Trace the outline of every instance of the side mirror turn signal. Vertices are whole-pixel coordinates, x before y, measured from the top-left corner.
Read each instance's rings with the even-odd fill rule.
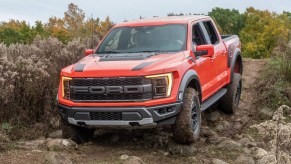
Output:
[[[94,53],[94,50],[92,49],[86,49],[84,55],[85,56],[86,56],[90,55]]]

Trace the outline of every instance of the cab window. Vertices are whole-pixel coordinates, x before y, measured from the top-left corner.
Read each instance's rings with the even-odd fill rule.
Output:
[[[219,43],[218,37],[214,27],[211,21],[206,21],[208,22],[203,22],[203,24],[206,30],[208,35],[211,42],[211,44],[215,45],[215,44]]]
[[[192,43],[197,46],[206,44],[206,42],[200,26],[199,24],[195,24],[194,26],[193,24],[192,33]]]

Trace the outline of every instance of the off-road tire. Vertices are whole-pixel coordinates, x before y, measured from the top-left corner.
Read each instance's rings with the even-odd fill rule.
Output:
[[[62,118],[61,125],[62,133],[62,137],[66,139],[71,139],[78,144],[81,144],[87,142],[91,139],[93,138],[94,133],[95,129],[93,129],[85,127],[80,127],[69,124],[68,122],[63,119]]]
[[[199,97],[197,91],[193,88],[187,87],[184,92],[183,103],[183,107],[181,111],[177,117],[176,120],[175,124],[173,126],[173,137],[175,141],[181,143],[186,144],[190,144],[194,142],[194,141],[198,139],[200,133],[201,123],[201,113]],[[193,111],[197,112],[196,113],[196,117],[195,118],[197,122],[195,124],[192,117]]]
[[[238,108],[239,102],[240,100],[242,87],[241,74],[237,73],[234,73],[233,78],[233,79],[232,83],[227,86],[227,92],[222,98],[219,103],[219,106],[222,111],[226,113],[235,113],[237,108]]]

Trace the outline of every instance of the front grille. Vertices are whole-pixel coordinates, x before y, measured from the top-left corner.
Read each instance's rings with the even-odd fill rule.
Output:
[[[105,120],[103,121],[108,120],[108,121],[111,120],[122,120],[122,113],[120,112],[90,112],[90,120]]]
[[[74,86],[115,86],[132,85],[141,85],[142,83],[142,78],[138,77],[133,77],[131,78],[86,78],[88,79],[81,78],[77,78],[73,80]]]
[[[71,87],[71,100],[78,102],[132,102],[143,101],[152,99],[152,94],[151,81],[152,80],[141,77],[126,77],[121,78],[76,78],[72,80]],[[117,93],[109,93],[105,91],[103,87],[117,87],[131,86],[135,87],[140,87],[144,88],[144,90],[139,92],[133,92],[131,94],[129,90],[129,92]],[[104,90],[101,92],[94,93],[87,88],[92,88],[94,87],[101,87],[101,89],[94,89],[96,90],[94,91],[99,90],[97,91]],[[74,88],[80,88],[79,89],[80,90],[74,92]],[[148,88],[150,84],[150,89],[145,89],[146,85]],[[84,90],[80,89],[81,88],[85,87],[83,88],[85,88]]]
[[[74,98],[77,100],[90,101],[98,100],[111,101],[136,101],[144,99],[144,100],[149,99],[150,99],[152,95],[149,93],[138,93],[136,94],[110,94],[106,95],[102,94],[76,94]]]

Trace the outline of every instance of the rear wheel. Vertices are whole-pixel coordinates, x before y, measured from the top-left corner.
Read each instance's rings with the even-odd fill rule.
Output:
[[[238,107],[241,96],[242,85],[241,76],[239,73],[234,73],[233,78],[233,79],[232,83],[227,86],[227,92],[224,96],[220,101],[220,109],[225,112],[228,113],[235,113],[235,112]]]
[[[84,143],[89,141],[93,137],[95,129],[91,129],[86,127],[80,127],[69,124],[68,122],[62,119],[62,124],[61,126],[62,130],[62,134],[63,138],[67,139],[71,139],[78,144]]]
[[[185,91],[183,101],[183,106],[182,110],[177,117],[176,121],[173,127],[173,136],[176,141],[182,143],[188,144],[192,143],[196,140],[198,139],[200,133],[201,123],[201,114],[199,98],[198,94],[194,88],[187,87]]]

